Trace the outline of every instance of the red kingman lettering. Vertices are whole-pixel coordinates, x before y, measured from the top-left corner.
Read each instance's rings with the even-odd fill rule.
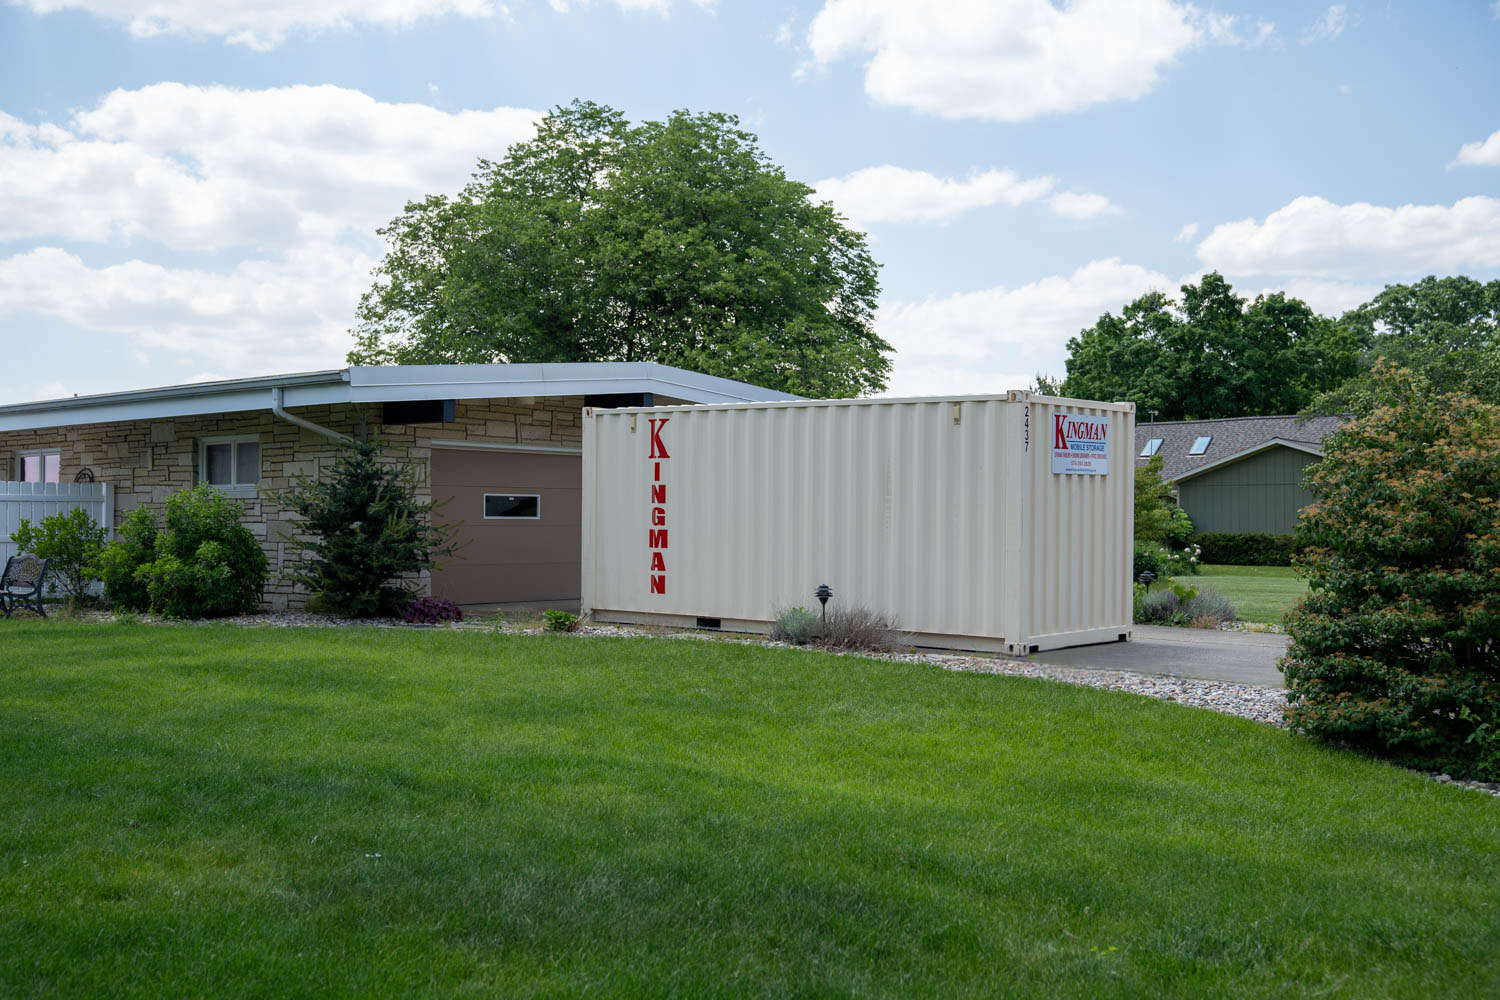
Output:
[[[658,527],[663,526],[666,522],[666,513],[664,507],[652,507],[651,524]]]
[[[670,456],[660,437],[661,431],[670,418],[663,418],[659,419],[649,418],[650,428],[650,458],[669,458]]]
[[[666,580],[665,575],[653,574],[650,579],[650,593],[655,594],[665,594],[666,590]]]
[[[657,551],[652,553],[651,570],[654,572],[665,572],[666,567],[661,552]]]
[[[1066,416],[1062,414],[1054,414],[1054,448],[1059,448],[1065,450],[1068,448],[1065,426]]]
[[[654,462],[654,480],[659,483],[661,479],[661,462]]]
[[[664,504],[666,501],[666,488],[665,484],[653,484],[651,487],[651,502],[654,504]]]
[[[664,528],[649,530],[648,547],[652,549],[664,549],[668,548],[668,530]]]

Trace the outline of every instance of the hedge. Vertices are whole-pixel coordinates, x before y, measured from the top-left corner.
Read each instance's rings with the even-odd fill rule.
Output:
[[[1200,562],[1204,564],[1277,566],[1289,566],[1296,547],[1295,537],[1290,534],[1209,532],[1195,536],[1194,542],[1201,547]]]

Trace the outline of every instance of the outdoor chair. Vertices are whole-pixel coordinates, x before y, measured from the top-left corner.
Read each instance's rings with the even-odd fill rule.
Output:
[[[3,574],[0,578],[0,602],[6,618],[10,618],[17,608],[28,608],[45,619],[46,615],[43,598],[47,561],[32,554],[21,554],[8,558]]]

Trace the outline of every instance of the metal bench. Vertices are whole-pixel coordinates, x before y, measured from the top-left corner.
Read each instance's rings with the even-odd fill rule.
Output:
[[[0,602],[6,618],[10,618],[18,607],[32,610],[45,619],[46,613],[43,601],[43,592],[46,576],[47,561],[32,554],[21,554],[8,558],[3,574],[0,578]]]

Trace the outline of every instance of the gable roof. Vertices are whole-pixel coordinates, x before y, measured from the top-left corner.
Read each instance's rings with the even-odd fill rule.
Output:
[[[0,406],[0,431],[271,409],[273,391],[280,390],[285,407],[346,403],[636,393],[648,393],[691,403],[722,403],[797,400],[803,397],[651,362],[599,362],[595,363],[437,365],[422,366],[358,366],[337,370],[198,383]]]
[[[1163,442],[1157,452],[1163,459],[1163,480],[1171,481],[1254,454],[1274,445],[1282,445],[1321,455],[1323,440],[1337,429],[1342,419],[1336,416],[1302,419],[1294,415],[1216,419],[1212,420],[1137,423],[1135,434],[1135,451],[1138,466],[1147,461],[1139,456],[1146,443],[1153,438],[1160,438]],[[1209,446],[1203,455],[1188,455],[1195,438],[1211,437]]]

